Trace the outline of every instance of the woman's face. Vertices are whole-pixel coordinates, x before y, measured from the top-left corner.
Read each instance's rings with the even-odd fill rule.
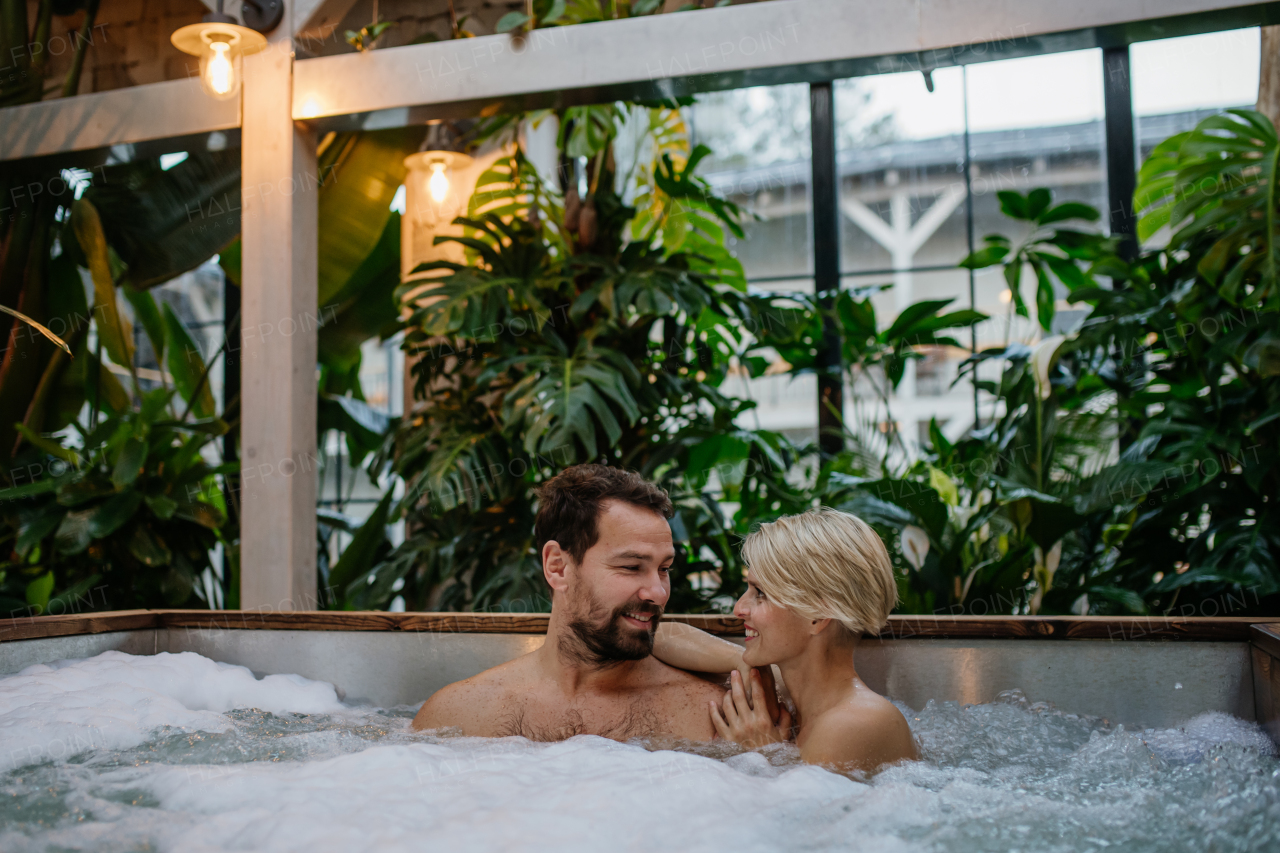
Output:
[[[812,638],[811,621],[788,609],[769,600],[766,594],[755,585],[748,572],[747,577],[748,589],[735,604],[734,615],[744,620],[747,638],[743,659],[750,666],[764,666],[787,661],[802,653]]]

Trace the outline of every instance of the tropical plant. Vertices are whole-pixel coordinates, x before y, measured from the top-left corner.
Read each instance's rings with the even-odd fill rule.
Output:
[[[1077,515],[1094,519],[1088,527],[1097,552],[1085,585],[1107,600],[1133,610],[1201,612],[1199,605],[1231,595],[1238,612],[1264,612],[1280,591],[1275,500],[1280,491],[1280,322],[1280,289],[1276,288],[1278,142],[1271,120],[1250,110],[1230,110],[1158,145],[1141,169],[1135,203],[1141,213],[1138,238],[1150,245],[1128,264],[1116,256],[1114,241],[1069,239],[1076,271],[1059,275],[1070,301],[1089,305],[1092,311],[1076,333],[1063,342],[1051,382],[1054,393],[1077,411],[1098,410],[1097,401],[1117,411],[1118,457],[1083,480],[1070,499]],[[1033,206],[1027,198],[1006,206],[1006,212],[1027,219]],[[972,266],[1001,262],[1003,255],[978,252]],[[1096,514],[1109,506],[1112,518],[1100,522]],[[1112,279],[1110,288],[1093,279],[1098,273]]]
[[[192,149],[175,165],[151,159],[70,169],[46,160],[0,162],[0,191],[16,205],[0,219],[0,329],[8,343],[0,360],[0,487],[17,484],[36,450],[29,436],[47,436],[71,427],[87,399],[91,420],[115,392],[138,405],[152,383],[137,380],[138,369],[167,369],[179,394],[192,389],[181,384],[191,365],[187,358],[167,364],[161,347],[167,321],[146,291],[218,256],[230,286],[239,286],[239,152]],[[388,207],[404,174],[403,159],[422,142],[422,127],[373,133],[330,134],[320,143],[320,223],[326,234],[319,256],[321,401],[319,429],[340,429],[356,465],[381,443],[390,421],[366,405],[358,381],[361,343],[393,324],[397,315],[392,293],[399,280],[399,221]],[[25,3],[3,0],[5,51],[22,72],[0,80],[0,105],[38,100],[44,94],[42,65],[55,6],[48,0],[39,4],[35,29],[27,29]],[[89,2],[62,95],[75,93],[98,3]],[[144,326],[157,364],[136,363],[133,324]],[[91,270],[94,287],[93,306],[76,307],[84,303],[77,266]],[[193,413],[202,417],[214,416],[212,396],[206,382]],[[232,501],[226,534],[230,564],[235,562],[235,507]],[[97,235],[86,245],[79,226],[86,216],[71,213],[91,211]],[[70,353],[56,351],[53,340],[31,330],[47,327],[66,339]],[[129,392],[120,387],[112,370],[127,372],[134,380]],[[225,601],[235,600],[234,581],[224,577]],[[39,325],[22,327],[9,320],[16,313]],[[230,399],[226,406],[234,415],[239,399]],[[233,318],[227,333],[234,336],[239,318]]]
[[[581,0],[534,0],[527,4],[524,11],[512,11],[503,15],[496,24],[495,31],[499,33],[555,26],[562,26],[649,15],[662,13],[662,0]],[[685,11],[702,8],[701,3],[686,3],[674,11]],[[730,0],[717,0],[715,6],[729,5]]]
[[[517,148],[481,177],[460,239],[471,255],[470,263],[434,262],[415,270],[438,275],[424,299],[421,281],[411,281],[400,292],[413,308],[406,336],[418,398],[430,403],[399,426],[394,453],[383,457],[405,484],[403,500],[386,497],[329,575],[348,607],[386,606],[397,594],[411,607],[544,609],[547,601],[532,538],[533,487],[546,476],[574,462],[599,461],[639,470],[670,488],[679,509],[672,523],[681,552],[673,572],[674,608],[704,610],[715,597],[735,593],[740,577],[734,535],[736,509],[757,518],[797,509],[806,497],[784,479],[798,452],[779,435],[736,428],[735,420],[753,404],[725,395],[720,387],[748,347],[757,321],[738,266],[722,247],[725,231],[739,231],[740,213],[693,174],[705,150],[680,150],[670,129],[680,124],[671,106],[574,108],[559,116],[562,150],[588,159],[587,196],[538,174]],[[614,141],[635,120],[652,143],[649,162],[616,166]],[[381,531],[396,516],[407,519],[406,540],[392,552]],[[507,120],[491,124],[491,134],[512,126]]]
[[[8,555],[0,564],[0,605],[12,612],[66,612],[87,599],[95,607],[173,607],[198,599],[206,606],[222,605],[227,591],[239,588],[235,578],[220,580],[209,556],[219,540],[228,548],[234,535],[226,525],[226,503],[215,477],[226,472],[204,458],[204,449],[229,426],[216,416],[208,382],[209,368],[183,324],[167,304],[161,310],[146,290],[127,293],[158,360],[167,365],[172,388],[161,372],[161,387],[145,390],[133,365],[133,340],[117,304],[118,291],[101,222],[93,203],[83,198],[72,205],[61,251],[49,261],[48,301],[60,309],[54,318],[71,331],[75,349],[53,353],[25,421],[12,426],[22,441],[6,477],[12,485],[0,490],[0,551]],[[73,245],[87,262],[94,285],[97,351],[89,351],[84,342],[90,314],[72,250]],[[126,391],[100,358],[104,348],[114,363],[131,367],[132,393]],[[90,412],[88,426],[77,420],[86,401]],[[71,435],[59,441],[49,435],[69,428]]]
[[[1099,374],[1115,386],[1126,415],[1140,426],[1121,463],[1110,474],[1109,487],[1137,499],[1114,571],[1118,584],[1139,592],[1152,606],[1167,610],[1225,595],[1239,596],[1261,612],[1280,592],[1280,538],[1276,503],[1280,490],[1280,291],[1277,274],[1280,145],[1272,121],[1252,110],[1232,110],[1203,120],[1194,130],[1174,136],[1157,147],[1142,167],[1136,199],[1141,240],[1168,234],[1166,246],[1141,253],[1115,289],[1090,288],[1074,295],[1094,308],[1080,335],[1080,346],[1099,358],[1105,353],[1121,353],[1119,369]]]

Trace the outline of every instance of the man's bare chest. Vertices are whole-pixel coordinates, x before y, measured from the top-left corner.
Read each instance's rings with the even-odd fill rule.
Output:
[[[498,736],[522,736],[531,740],[549,742],[562,740],[581,734],[589,734],[619,740],[659,735],[669,733],[669,722],[653,701],[645,699],[585,701],[571,704],[537,696],[514,698],[499,721]]]

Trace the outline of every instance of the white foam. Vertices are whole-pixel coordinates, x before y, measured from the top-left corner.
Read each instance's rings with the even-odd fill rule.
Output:
[[[866,786],[813,767],[792,767],[775,776],[746,775],[715,759],[682,753],[656,752],[591,736],[581,736],[553,745],[532,744],[520,738],[381,746],[327,760],[299,763],[255,762],[210,775],[184,767],[156,766],[129,767],[103,775],[98,792],[146,790],[167,813],[183,816],[173,828],[153,828],[151,837],[163,851],[415,851],[423,849],[481,851],[544,850],[587,853],[598,850],[773,851],[783,849],[833,801],[855,798],[868,790]]]
[[[0,772],[36,762],[64,759],[88,750],[132,748],[144,742],[151,733],[164,726],[196,731],[221,732],[231,727],[223,712],[240,708],[258,708],[272,712],[325,713],[343,708],[332,685],[293,675],[270,675],[258,680],[248,668],[216,662],[191,652],[137,656],[109,650],[93,658],[34,665],[0,680]]]
[[[97,725],[111,740],[77,762],[48,760],[0,778],[0,849],[7,853],[56,849],[116,851],[343,851],[556,851],[560,853],[661,850],[754,853],[791,850],[873,853],[1144,850],[1165,852],[1280,849],[1280,769],[1259,726],[1220,714],[1201,715],[1178,729],[1136,732],[1032,703],[1016,692],[984,706],[932,701],[918,713],[901,705],[926,758],[884,771],[865,784],[797,763],[791,744],[745,754],[708,746],[721,759],[582,736],[557,744],[425,735],[409,731],[409,712],[345,707],[329,685],[287,675],[255,680],[250,672],[188,654],[139,657],[110,653],[91,660],[33,668],[0,684],[0,744],[39,743],[46,726]],[[192,734],[147,737],[158,726],[172,726]],[[273,712],[222,714],[248,705]]]

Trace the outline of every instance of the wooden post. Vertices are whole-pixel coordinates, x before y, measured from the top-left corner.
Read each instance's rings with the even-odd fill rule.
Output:
[[[1273,123],[1280,124],[1280,26],[1264,26],[1260,28],[1261,54],[1259,88],[1256,109],[1269,117]]]
[[[318,185],[315,134],[292,121],[292,2],[288,3],[284,22],[270,36],[267,50],[244,59],[242,146],[242,278],[241,379],[242,395],[241,456],[242,502],[241,531],[241,608],[269,610],[317,610],[315,508],[316,504],[317,310],[317,207]]]

